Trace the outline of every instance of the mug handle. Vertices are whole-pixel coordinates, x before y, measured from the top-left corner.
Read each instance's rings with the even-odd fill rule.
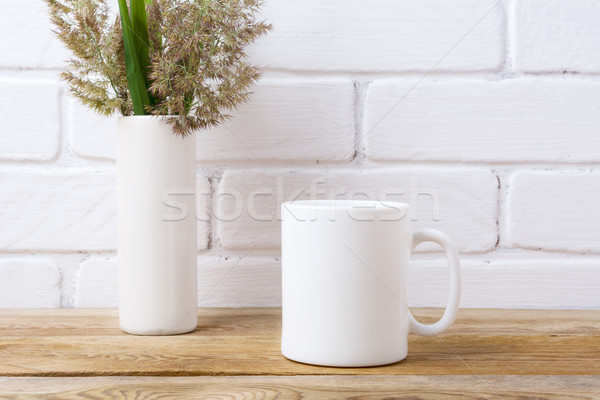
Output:
[[[427,229],[418,231],[413,234],[412,247],[411,252],[419,244],[426,241],[431,241],[436,243],[443,247],[450,267],[450,288],[448,302],[442,318],[435,323],[429,325],[423,324],[417,321],[409,311],[410,322],[409,333],[413,333],[425,336],[432,336],[440,333],[446,330],[452,325],[456,318],[458,311],[460,299],[461,285],[461,279],[460,262],[458,252],[452,241],[447,235],[440,231],[432,229]]]

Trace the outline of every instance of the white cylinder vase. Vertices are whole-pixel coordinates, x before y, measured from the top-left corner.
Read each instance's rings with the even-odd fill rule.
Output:
[[[142,335],[165,335],[185,333],[194,330],[197,324],[197,230],[195,198],[196,184],[195,135],[175,135],[171,126],[162,118],[147,116],[119,117],[117,133],[117,194],[119,296],[119,316],[121,329],[128,333]]]

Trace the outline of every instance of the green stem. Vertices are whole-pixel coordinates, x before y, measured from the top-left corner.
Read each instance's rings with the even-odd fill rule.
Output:
[[[147,107],[151,105],[149,94],[147,89],[142,66],[138,57],[138,52],[132,24],[129,13],[126,0],[118,0],[119,8],[121,19],[123,34],[124,45],[127,77],[130,95],[133,103],[134,111],[134,115],[145,115]]]
[[[152,83],[149,77],[150,67],[149,48],[150,48],[148,32],[147,17],[145,7],[145,0],[130,0],[131,8],[131,20],[135,45],[137,52],[137,56],[144,79],[145,85],[148,92],[150,103],[151,105],[155,105],[155,100],[149,90]]]

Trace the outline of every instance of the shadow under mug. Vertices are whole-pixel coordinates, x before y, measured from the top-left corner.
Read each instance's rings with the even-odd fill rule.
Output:
[[[460,296],[460,264],[457,250],[448,236],[439,231],[430,229],[412,232],[409,204],[391,202],[340,200],[309,200],[282,203],[282,328],[281,351],[286,358],[304,363],[329,366],[353,367],[383,365],[403,360],[407,354],[407,334],[412,333],[428,336],[437,334],[449,328],[456,318]],[[407,274],[411,252],[420,243],[425,241],[435,242],[444,248],[450,267],[450,292],[447,306],[442,318],[434,324],[424,325],[414,319],[407,305]]]

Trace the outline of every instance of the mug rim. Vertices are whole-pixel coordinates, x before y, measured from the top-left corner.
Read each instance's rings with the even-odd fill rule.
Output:
[[[353,209],[353,211],[378,212],[397,212],[400,210],[406,210],[410,209],[410,204],[395,201],[375,200],[364,200],[330,199],[314,200],[295,200],[282,203],[282,207],[287,206],[302,208],[309,208],[321,210],[344,210]]]

